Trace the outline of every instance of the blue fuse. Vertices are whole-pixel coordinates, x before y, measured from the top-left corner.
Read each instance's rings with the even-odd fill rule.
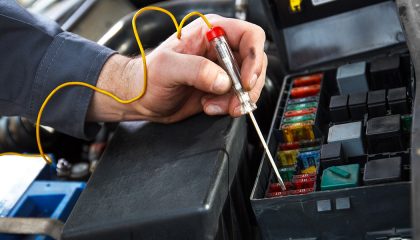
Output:
[[[305,169],[311,169],[311,172],[314,168],[316,172],[316,169],[319,165],[320,159],[320,151],[306,151],[308,152],[303,152],[299,153],[298,158],[299,165],[304,172],[306,172]]]

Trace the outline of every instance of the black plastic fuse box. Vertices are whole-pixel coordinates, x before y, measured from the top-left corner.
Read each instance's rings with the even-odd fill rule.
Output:
[[[329,1],[321,5],[312,5],[312,1],[302,2],[302,13],[291,13],[287,7],[287,1],[267,0],[265,7],[270,12],[269,16],[277,45],[281,47],[280,55],[287,60],[285,68],[292,73],[284,79],[282,90],[278,99],[277,111],[273,117],[272,130],[268,138],[272,154],[277,157],[279,168],[283,168],[284,162],[280,161],[285,152],[282,147],[293,143],[284,143],[287,139],[277,136],[289,101],[288,95],[292,88],[294,79],[313,74],[324,74],[323,84],[319,94],[320,100],[315,108],[327,110],[329,118],[320,119],[314,128],[320,130],[314,137],[322,139],[317,151],[321,152],[316,172],[311,171],[309,175],[297,164],[287,191],[274,192],[269,187],[276,182],[268,160],[263,157],[251,197],[251,202],[263,239],[387,239],[391,237],[409,237],[411,233],[411,217],[410,146],[404,138],[403,121],[407,123],[410,118],[394,113],[389,105],[389,89],[400,87],[407,89],[407,94],[391,93],[392,104],[408,104],[405,113],[410,114],[412,106],[410,96],[415,91],[410,66],[410,56],[407,49],[396,6],[393,1]],[[337,72],[340,66],[365,61],[367,68],[365,73],[369,84],[369,90],[349,93],[346,103],[333,96],[342,95],[337,78]],[[301,147],[300,142],[294,142],[295,150],[297,162],[302,162],[299,154],[310,150]],[[314,181],[314,185],[297,185],[295,179],[305,177]],[[342,136],[336,136],[344,132],[357,123],[357,137],[353,132]],[[333,141],[329,142],[329,132],[333,128]],[[398,78],[393,86],[392,76]],[[310,152],[315,156],[313,147]],[[350,116],[345,115],[345,108]],[[323,174],[327,168],[329,173]],[[387,76],[386,80],[380,77]]]

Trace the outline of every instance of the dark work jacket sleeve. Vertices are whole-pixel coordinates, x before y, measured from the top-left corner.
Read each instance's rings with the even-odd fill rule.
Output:
[[[17,115],[28,118],[35,122],[38,111],[41,105],[49,93],[57,86],[65,82],[78,81],[89,83],[95,85],[102,67],[106,61],[114,52],[109,49],[71,33],[62,31],[56,23],[31,14],[22,8],[13,0],[0,1],[0,115],[6,116]],[[52,127],[57,130],[79,138],[92,138],[99,129],[99,125],[85,122],[88,107],[93,93],[88,88],[78,87],[67,87],[60,91],[51,99],[44,112],[41,123]]]

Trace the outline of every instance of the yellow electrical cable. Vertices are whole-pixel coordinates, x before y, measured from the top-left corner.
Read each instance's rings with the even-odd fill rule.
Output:
[[[51,91],[42,104],[38,112],[35,127],[36,125],[36,140],[39,151],[39,154],[26,154],[16,153],[12,152],[0,153],[0,156],[11,155],[21,156],[28,157],[41,157],[49,164],[53,163],[49,156],[45,154],[42,146],[40,136],[40,132],[41,118],[44,110],[50,100],[54,95],[56,93],[63,88],[70,86],[81,86],[89,88],[100,93],[108,96],[112,98],[116,101],[123,104],[129,104],[133,102],[138,100],[143,97],[146,91],[147,85],[147,71],[146,56],[137,30],[136,21],[137,17],[141,14],[146,11],[158,11],[166,14],[170,17],[174,24],[177,32],[177,38],[180,39],[181,37],[181,31],[183,26],[187,20],[193,16],[197,16],[201,17],[210,30],[212,26],[208,20],[204,15],[199,12],[192,12],[188,14],[183,18],[179,25],[173,14],[167,10],[163,8],[152,6],[142,8],[135,13],[132,19],[132,24],[133,30],[138,46],[140,50],[140,54],[143,62],[144,82],[143,87],[139,95],[131,99],[125,100],[121,99],[112,93],[87,83],[83,82],[67,82],[62,84],[58,86],[52,91]]]

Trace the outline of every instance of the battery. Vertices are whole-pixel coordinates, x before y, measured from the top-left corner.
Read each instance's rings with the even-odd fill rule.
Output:
[[[279,151],[277,155],[281,166],[284,167],[293,166],[297,164],[299,152],[298,150],[287,150],[285,151]]]
[[[313,131],[313,127],[314,121],[305,121],[307,122],[303,122],[291,124],[286,124],[282,126],[281,125],[281,129],[283,134],[284,141],[289,143],[304,140],[314,140],[315,136]]]
[[[319,98],[318,96],[309,96],[311,97],[299,98],[293,99],[289,99],[287,102],[288,105],[303,103],[312,102],[318,102]]]
[[[310,108],[316,108],[318,107],[318,103],[316,102],[309,102],[305,103],[295,104],[287,105],[286,110],[287,111],[295,111],[302,110]]]
[[[310,107],[312,108],[308,108],[300,110],[294,110],[285,112],[284,115],[286,117],[293,117],[300,116],[308,114],[316,113],[317,112],[317,108],[316,108]]]
[[[320,84],[314,84],[316,85],[312,85],[301,87],[296,87],[291,89],[290,93],[290,97],[293,98],[302,98],[315,95],[319,93],[320,91]]]
[[[311,85],[318,84],[320,84],[322,79],[323,79],[323,73],[319,73],[315,74],[309,75],[295,78],[293,82],[293,87],[299,87]]]
[[[314,121],[316,116],[314,115],[316,114],[307,114],[305,115],[298,116],[292,117],[287,117],[283,119],[283,124],[289,124],[302,122],[311,120]]]

